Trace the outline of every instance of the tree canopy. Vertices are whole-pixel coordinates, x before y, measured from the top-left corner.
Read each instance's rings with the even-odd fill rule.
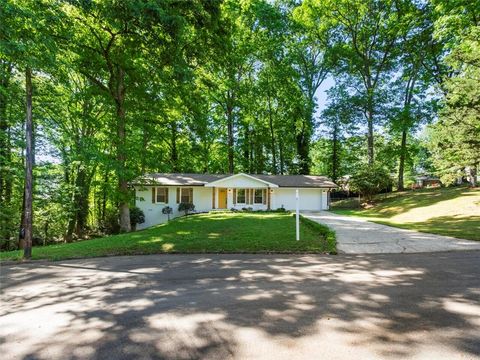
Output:
[[[380,176],[368,192],[384,190],[378,183],[386,176],[394,180],[395,189],[407,188],[416,175],[427,172],[441,177],[446,185],[465,175],[474,182],[479,163],[480,130],[479,79],[480,50],[479,1],[472,1],[308,0],[252,0],[126,1],[104,0],[58,2],[51,0],[7,0],[1,2],[0,93],[0,237],[2,250],[24,246],[18,239],[40,244],[81,239],[100,233],[132,230],[130,213],[135,201],[130,182],[141,174],[159,172],[302,174],[326,175],[337,181],[350,174],[370,185],[369,168]]]

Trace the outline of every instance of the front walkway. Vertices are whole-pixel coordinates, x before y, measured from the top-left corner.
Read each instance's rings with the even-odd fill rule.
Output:
[[[301,212],[304,216],[312,220],[326,225],[336,231],[337,247],[338,251],[351,254],[372,253],[404,253],[448,251],[480,249],[480,242],[466,240],[445,236],[419,232],[411,230],[407,230],[374,223],[361,218],[356,217],[339,215],[325,211],[318,212]]]

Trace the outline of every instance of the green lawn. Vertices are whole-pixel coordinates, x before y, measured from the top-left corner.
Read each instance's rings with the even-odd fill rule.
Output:
[[[311,222],[307,219],[302,219],[301,232],[301,241],[295,241],[295,218],[289,213],[231,213],[227,212],[217,213],[212,213],[195,215],[176,219],[167,224],[160,225],[141,231],[72,243],[33,248],[32,258],[53,260],[121,255],[167,253],[284,253],[307,252],[311,253],[328,252],[335,252],[335,238],[334,233],[324,226]],[[21,258],[21,251],[12,251],[0,253],[0,260],[12,260]]]
[[[472,189],[464,187],[455,187],[451,188],[425,189],[378,196],[373,206],[367,209],[349,208],[354,202],[340,202],[332,205],[332,211],[336,213],[364,217],[375,222],[407,229],[480,241],[480,188]]]

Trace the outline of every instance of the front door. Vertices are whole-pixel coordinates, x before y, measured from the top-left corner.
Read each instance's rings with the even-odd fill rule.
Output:
[[[221,209],[226,209],[227,207],[227,189],[223,188],[219,188],[221,189],[218,189],[218,208]]]

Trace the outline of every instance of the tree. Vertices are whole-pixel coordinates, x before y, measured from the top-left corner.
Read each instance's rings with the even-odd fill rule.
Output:
[[[217,12],[216,6],[197,2],[191,4],[171,1],[159,3],[153,2],[134,1],[126,2],[109,1],[100,3],[84,3],[66,8],[73,13],[71,26],[77,30],[71,35],[79,58],[78,69],[110,99],[115,107],[115,137],[116,161],[115,170],[118,181],[118,196],[120,227],[121,231],[130,231],[129,208],[130,192],[128,186],[131,174],[128,163],[129,146],[127,133],[129,118],[127,112],[128,97],[147,90],[141,86],[146,84],[149,75],[147,61],[155,59],[155,64],[160,70],[176,61],[183,65],[184,54],[178,47],[181,43],[185,45],[184,49],[190,49],[191,43],[183,41],[184,31],[215,22],[210,20]],[[190,17],[193,9],[195,16]]]
[[[436,54],[428,54],[433,50],[429,46],[432,30],[429,18],[431,14],[431,6],[418,7],[411,6],[407,15],[414,19],[403,34],[401,43],[402,53],[398,58],[396,67],[399,74],[398,78],[393,82],[390,88],[394,98],[394,104],[389,126],[392,131],[400,134],[398,177],[397,187],[399,191],[404,190],[404,182],[405,164],[409,155],[407,140],[412,130],[416,129],[421,124],[432,120],[434,111],[433,104],[435,97],[427,98],[428,90],[434,81],[434,75],[424,66],[426,58],[432,58]]]
[[[34,143],[35,139],[34,132],[33,105],[33,78],[35,69],[43,71],[51,67],[56,48],[52,38],[56,28],[61,23],[54,3],[46,2],[33,3],[28,1],[21,1],[16,3],[2,3],[2,11],[5,15],[4,33],[5,39],[2,49],[2,54],[7,65],[7,74],[15,69],[23,72],[25,80],[25,173],[24,192],[20,225],[20,243],[24,250],[24,257],[28,259],[31,257],[33,233],[33,188],[34,184],[33,171],[35,158],[34,153]],[[5,139],[6,120],[2,124],[2,130],[1,138]],[[2,150],[0,156],[4,159],[6,151]],[[6,144],[2,141],[2,147]]]
[[[328,91],[330,101],[326,109],[322,112],[321,119],[321,124],[326,128],[328,132],[330,149],[327,152],[327,174],[331,177],[334,182],[339,178],[341,169],[342,144],[347,134],[351,136],[356,133],[358,120],[361,116],[360,102],[358,98],[349,94],[344,84],[339,84]]]
[[[386,74],[391,71],[396,55],[396,49],[401,35],[405,28],[402,18],[404,2],[371,0],[367,1],[333,0],[327,1],[307,0],[301,5],[304,16],[314,31],[334,34],[332,49],[336,63],[336,74],[345,73],[358,80],[352,83],[363,99],[363,110],[367,125],[367,151],[369,164],[374,164],[374,127],[377,121],[378,91],[385,79]]]
[[[366,201],[370,201],[373,199],[373,195],[377,194],[383,191],[387,191],[391,189],[392,182],[389,174],[382,166],[374,165],[374,166],[367,164],[360,168],[351,178],[349,184],[350,184],[350,188],[353,192],[357,192],[364,196]]]
[[[480,148],[480,92],[477,85],[480,80],[480,21],[476,10],[480,5],[479,1],[467,2],[455,1],[449,4],[437,3],[435,10],[440,14],[435,24],[437,37],[444,40],[449,51],[445,61],[453,71],[453,75],[443,81],[446,94],[442,102],[443,108],[440,112],[440,117],[438,122],[432,125],[430,135],[430,144],[435,166],[438,170],[444,182],[451,183],[463,172],[467,170],[472,186],[476,186],[475,179],[477,170],[480,163],[480,157],[478,149]]]

